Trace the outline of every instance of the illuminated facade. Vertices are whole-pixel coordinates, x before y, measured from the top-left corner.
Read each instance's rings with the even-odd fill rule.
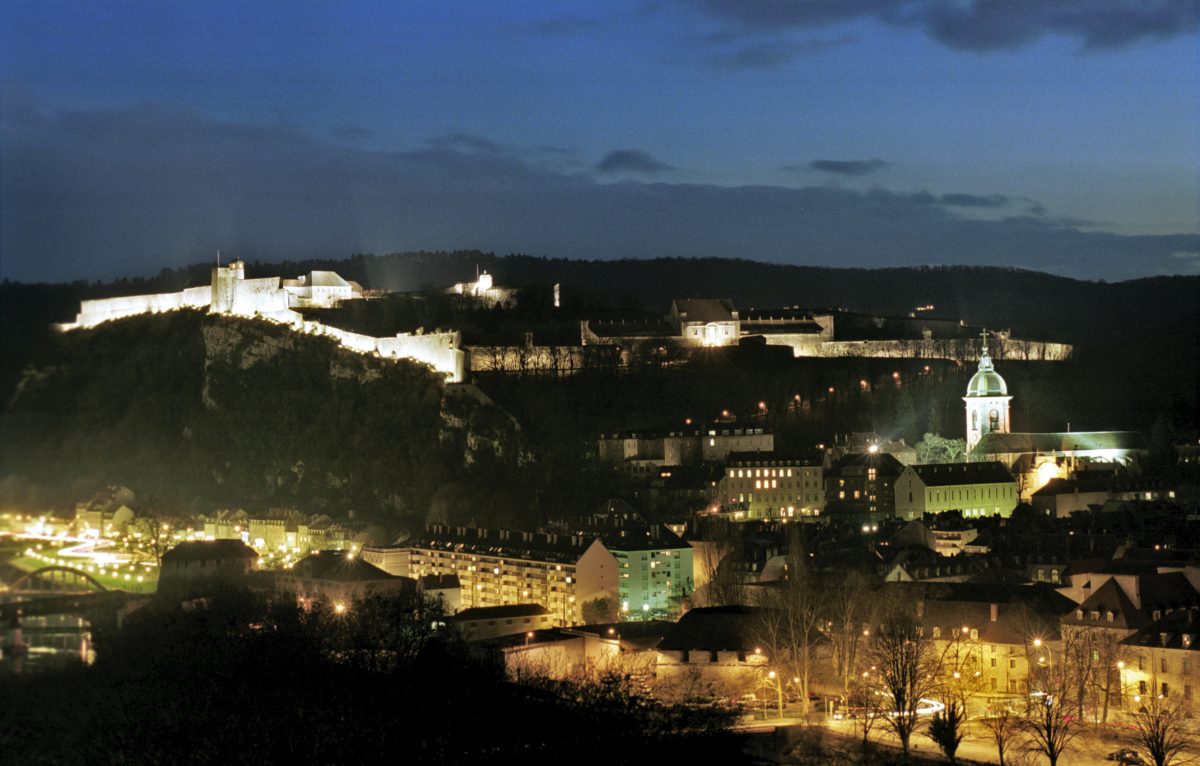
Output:
[[[1000,462],[977,462],[971,463],[937,464],[907,466],[895,483],[895,501],[897,518],[912,520],[921,518],[926,513],[939,513],[947,511],[961,511],[964,517],[997,516],[1008,517],[1019,501],[1016,481]]]
[[[688,299],[672,301],[669,321],[686,344],[700,346],[722,346],[737,345],[741,335],[741,329],[738,311],[730,299]]]
[[[553,614],[558,625],[582,624],[582,608],[585,603],[602,598],[618,600],[618,561],[597,537],[588,535],[546,534],[516,531],[432,525],[421,538],[404,546],[408,549],[409,577],[419,578],[431,575],[457,575],[461,584],[462,608],[524,604],[541,604]]]
[[[718,493],[721,512],[736,520],[770,519],[785,520],[812,520],[820,516],[825,506],[825,487],[824,483],[825,457],[820,453],[735,452],[729,455],[726,462],[725,474],[720,483]]]
[[[876,451],[863,454],[848,454],[834,462],[826,472],[825,478],[827,515],[870,524],[893,518],[895,513],[895,482],[905,468],[893,455]]]
[[[1008,395],[1005,381],[995,370],[987,348],[985,331],[983,345],[977,372],[970,380],[964,400],[966,412],[966,447],[968,451],[974,448],[983,436],[990,433],[1006,433],[1010,432],[1010,404],[1012,397]]]

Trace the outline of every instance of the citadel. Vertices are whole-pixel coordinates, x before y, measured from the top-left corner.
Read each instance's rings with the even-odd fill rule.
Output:
[[[244,261],[236,260],[225,266],[218,265],[212,269],[211,285],[187,288],[181,292],[117,297],[83,301],[75,322],[59,324],[61,332],[91,328],[108,321],[144,314],[186,309],[207,309],[210,313],[261,319],[286,325],[299,332],[330,337],[349,350],[389,358],[404,358],[426,364],[446,377],[448,382],[461,382],[465,376],[465,355],[461,347],[461,336],[458,332],[399,333],[395,336],[379,338],[347,331],[305,318],[296,308],[331,308],[343,301],[363,299],[362,285],[344,279],[333,271],[312,271],[295,279],[269,277],[246,279]]]
[[[839,309],[805,310],[795,307],[768,309],[739,309],[731,299],[695,298],[673,300],[668,313],[662,317],[578,321],[578,343],[538,344],[533,332],[526,332],[522,343],[497,344],[494,339],[465,340],[459,330],[400,332],[393,336],[375,337],[342,329],[304,315],[302,309],[333,309],[345,302],[369,299],[362,286],[331,271],[315,270],[292,279],[275,276],[247,278],[243,260],[212,268],[210,284],[174,292],[83,300],[75,321],[56,325],[60,331],[73,331],[132,316],[185,309],[206,310],[212,314],[255,318],[287,326],[298,332],[331,338],[348,350],[389,359],[405,359],[427,365],[451,383],[465,382],[472,373],[563,376],[594,368],[626,367],[648,353],[665,356],[697,349],[765,346],[798,357],[821,357],[973,360],[979,358],[980,346],[974,330],[961,321],[926,315],[931,306],[920,307],[907,317],[883,317]],[[521,298],[521,290],[498,285],[485,270],[471,281],[452,284],[442,292],[486,310],[512,309]],[[1063,361],[1073,354],[1070,344],[1014,338],[1007,330],[993,334],[999,357],[1020,360]],[[561,308],[561,285],[554,284],[551,305],[556,312]]]

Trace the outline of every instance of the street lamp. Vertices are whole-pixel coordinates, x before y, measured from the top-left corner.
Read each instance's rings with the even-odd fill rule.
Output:
[[[1046,657],[1039,656],[1038,661],[1040,664],[1043,659],[1047,659],[1049,668],[1053,668],[1052,654],[1049,645],[1045,645]],[[1040,650],[1043,646],[1043,642],[1041,638],[1035,638],[1032,642],[1034,646]]]

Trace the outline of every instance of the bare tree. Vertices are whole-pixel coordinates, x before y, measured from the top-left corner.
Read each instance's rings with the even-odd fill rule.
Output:
[[[930,698],[936,691],[940,679],[941,661],[930,638],[926,637],[916,617],[902,606],[898,605],[889,610],[882,623],[871,637],[869,656],[878,676],[879,686],[883,696],[882,703],[887,712],[886,722],[899,739],[906,759],[909,753],[911,736],[918,723],[918,712],[922,701]]]
[[[1177,700],[1158,696],[1150,696],[1140,708],[1131,715],[1131,720],[1136,728],[1135,739],[1137,749],[1153,766],[1169,766],[1183,761],[1186,753],[1194,747],[1194,739],[1184,727],[1184,715]]]
[[[819,640],[824,606],[821,589],[817,587],[807,567],[803,549],[794,535],[789,548],[786,576],[776,584],[763,590],[759,605],[763,608],[757,621],[756,632],[760,641],[764,644],[781,680],[790,679],[797,688],[802,713],[807,715],[812,673],[815,662],[814,650]]]
[[[1050,766],[1057,766],[1059,759],[1077,733],[1075,723],[1078,719],[1077,710],[1072,706],[1067,692],[1075,690],[1076,685],[1073,681],[1071,671],[1060,665],[1054,668],[1047,668],[1031,674],[1030,678],[1036,700],[1021,723],[1021,729],[1026,736],[1025,750],[1032,754],[1040,754],[1046,757]]]
[[[993,715],[983,719],[981,723],[991,736],[996,745],[999,762],[999,766],[1006,766],[1005,755],[1019,730],[1020,718],[1009,709],[1005,707]]]
[[[865,634],[866,628],[872,621],[872,587],[869,579],[855,571],[839,582],[827,587],[825,600],[826,614],[825,632],[831,643],[833,670],[840,684],[844,701],[849,698],[851,687],[858,682],[860,652],[869,638]]]

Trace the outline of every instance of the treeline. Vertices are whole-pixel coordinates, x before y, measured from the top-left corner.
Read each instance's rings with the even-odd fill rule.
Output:
[[[722,763],[748,763],[728,729],[734,714],[719,707],[670,708],[637,692],[628,677],[614,675],[593,684],[543,682],[522,686],[507,682],[497,662],[471,654],[436,606],[408,597],[360,600],[340,614],[323,602],[308,612],[299,608],[293,594],[265,595],[230,591],[185,604],[153,603],[130,616],[123,631],[97,643],[97,664],[27,677],[0,677],[0,750],[11,763],[64,765],[97,763],[249,764],[280,763],[360,764],[386,758],[416,764],[468,764],[491,758],[500,762],[608,764],[641,763],[679,757],[719,757]]]

